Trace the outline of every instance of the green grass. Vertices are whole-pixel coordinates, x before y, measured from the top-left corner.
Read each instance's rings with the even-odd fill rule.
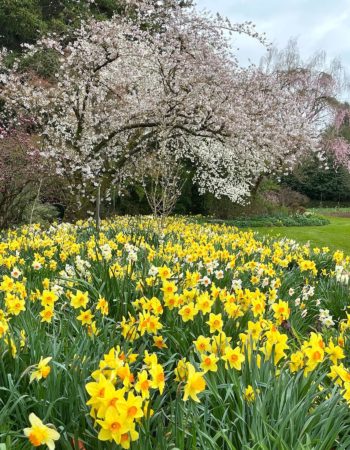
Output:
[[[263,227],[253,228],[253,230],[265,235],[287,237],[305,243],[310,240],[311,245],[320,247],[327,246],[333,250],[339,249],[344,251],[350,255],[350,218],[331,217],[327,216],[331,224],[323,226],[287,227]]]

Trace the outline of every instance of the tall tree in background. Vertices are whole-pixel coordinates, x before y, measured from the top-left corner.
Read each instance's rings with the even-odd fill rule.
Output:
[[[284,87],[298,97],[301,106],[300,113],[306,121],[311,121],[320,132],[319,149],[318,156],[321,161],[329,157],[337,162],[338,158],[337,154],[344,153],[344,141],[340,142],[336,133],[329,133],[330,125],[334,123],[334,128],[338,133],[339,123],[344,115],[344,107],[338,99],[349,88],[349,84],[346,73],[339,60],[335,59],[329,62],[325,52],[317,52],[307,60],[302,60],[296,39],[291,39],[285,49],[279,50],[273,47],[261,61],[260,67],[266,73],[275,75]],[[329,137],[326,143],[325,136]],[[326,153],[332,153],[326,157]]]
[[[275,73],[283,80],[284,84],[303,100],[308,119],[318,121],[321,125],[333,117],[334,111],[339,105],[338,97],[349,88],[349,82],[345,71],[339,59],[328,60],[326,52],[322,51],[317,52],[305,61],[301,56],[296,39],[290,39],[286,47],[282,50],[272,47],[267,54],[261,61],[260,66],[263,71],[267,73]]]
[[[74,29],[80,26],[81,22],[94,17],[100,20],[110,18],[115,14],[123,16],[134,12],[137,8],[138,2],[134,2],[126,0],[0,0],[0,47],[5,47],[12,50],[21,50],[21,45],[25,43],[29,44],[33,44],[42,36],[50,32],[55,32],[61,34],[68,34]],[[163,14],[167,9],[171,9],[175,6],[185,7],[189,6],[192,2],[191,0],[165,0],[163,1],[155,2],[159,13]]]

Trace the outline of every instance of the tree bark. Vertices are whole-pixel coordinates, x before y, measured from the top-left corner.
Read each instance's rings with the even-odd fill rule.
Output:
[[[96,228],[98,232],[100,228],[100,221],[101,221],[100,217],[100,213],[101,195],[101,187],[100,180],[97,187],[96,200]]]
[[[256,181],[256,182],[251,191],[251,195],[253,199],[255,197],[262,182],[264,178],[264,174],[260,175]]]

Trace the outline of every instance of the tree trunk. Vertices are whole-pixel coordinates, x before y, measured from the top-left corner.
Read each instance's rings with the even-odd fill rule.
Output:
[[[29,225],[31,226],[32,224],[33,216],[36,205],[39,198],[42,184],[42,179],[40,179],[40,181],[38,189],[37,194],[33,202],[33,203],[30,216],[30,220]]]
[[[100,181],[98,184],[96,196],[96,228],[98,232],[100,228],[100,221],[101,221],[100,217],[100,213],[101,195],[101,186]]]
[[[255,197],[262,182],[264,178],[264,175],[260,175],[256,181],[256,182],[251,191],[251,195],[253,199]]]

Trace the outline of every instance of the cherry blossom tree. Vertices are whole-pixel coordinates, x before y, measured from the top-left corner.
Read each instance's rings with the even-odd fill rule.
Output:
[[[313,124],[319,135],[319,148],[323,150],[318,152],[321,162],[326,159],[326,152],[337,162],[350,170],[350,149],[346,140],[341,137],[339,132],[349,114],[349,106],[338,100],[349,90],[349,81],[346,73],[339,59],[328,60],[326,53],[322,51],[317,52],[306,61],[301,58],[300,53],[296,39],[291,39],[285,49],[271,48],[267,55],[261,62],[261,69],[268,74],[273,74],[279,79],[282,86],[296,96],[300,105],[300,114],[309,122]]]
[[[137,172],[133,168],[164,146],[170,148],[176,161],[189,160],[196,170],[194,181],[198,184],[200,192],[210,191],[218,197],[225,195],[237,202],[243,202],[263,174],[282,171],[292,166],[302,152],[317,151],[320,124],[310,115],[309,104],[301,95],[295,95],[295,89],[276,71],[269,73],[253,66],[245,69],[241,68],[231,46],[230,34],[244,33],[264,44],[266,39],[257,33],[252,23],[232,24],[226,19],[199,14],[193,9],[182,8],[175,2],[161,14],[162,10],[154,6],[157,2],[139,1],[135,10],[135,2],[130,2],[130,7],[134,8],[132,18],[116,16],[110,20],[102,22],[94,20],[83,24],[69,44],[54,37],[41,40],[36,46],[28,46],[27,53],[32,54],[46,48],[56,51],[60,56],[60,65],[55,82],[40,79],[33,73],[22,73],[16,63],[12,70],[2,74],[2,96],[7,106],[6,111],[14,109],[17,115],[29,114],[35,118],[37,131],[42,140],[43,155],[55,161],[57,173],[67,178],[78,205],[94,198],[96,191],[106,198],[111,185],[137,179]]]
[[[350,114],[350,108],[348,103],[339,103],[334,112],[333,120],[323,136],[322,143],[325,149],[326,153],[330,155],[336,166],[342,166],[350,172],[350,136],[349,132]]]

